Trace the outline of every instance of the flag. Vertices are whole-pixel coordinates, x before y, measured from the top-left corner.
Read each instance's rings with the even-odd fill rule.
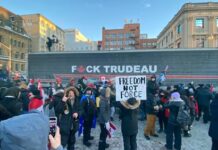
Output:
[[[38,80],[38,87],[37,87],[40,92],[40,96],[41,96],[43,100],[43,104],[45,100],[45,95],[43,87],[42,88],[41,80]]]
[[[110,128],[108,130],[108,136],[109,138],[113,137],[113,135],[117,128],[116,127],[111,121],[110,124],[109,122]]]
[[[78,138],[83,132],[83,130],[84,120],[82,116],[79,118],[79,125],[78,134]]]
[[[30,79],[28,84],[28,88],[29,90],[31,86],[34,85],[34,81],[35,83],[34,79]]]
[[[84,118],[81,116],[79,119],[79,123],[78,136],[80,136],[83,132],[83,130],[84,126],[83,128],[84,124]],[[94,117],[92,121],[92,128],[96,128],[96,121],[97,123],[96,115],[94,115]],[[83,101],[87,100],[87,96],[85,95],[83,95],[80,101],[80,103],[81,105]],[[92,96],[91,94],[90,99],[95,102],[95,98],[93,94]]]
[[[164,70],[160,73],[158,80],[159,85],[160,84],[166,80],[166,73],[168,69],[168,65],[167,65]]]

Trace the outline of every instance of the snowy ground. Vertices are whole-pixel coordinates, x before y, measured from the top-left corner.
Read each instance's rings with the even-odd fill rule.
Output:
[[[187,138],[182,138],[182,150],[210,150],[211,148],[211,140],[209,136],[208,135],[209,124],[204,124],[203,125],[202,120],[198,122],[194,122],[193,127],[191,132],[192,136],[193,137]],[[138,150],[161,150],[163,147],[165,143],[165,134],[163,133],[159,134],[159,138],[154,138],[152,137],[150,141],[148,141],[144,138],[143,134],[144,128],[146,122],[144,121],[139,121],[139,130],[137,138]],[[107,143],[111,144],[108,150],[124,150],[123,146],[122,135],[120,129],[120,121],[116,118],[114,122],[116,125],[118,129],[114,135],[114,137],[110,139],[107,139]],[[75,145],[76,150],[97,150],[98,148],[98,143],[100,131],[100,127],[98,125],[96,129],[92,129],[92,134],[95,138],[92,142],[91,140],[92,146],[88,148],[82,144],[82,137],[77,138],[76,145],[76,147]],[[158,122],[156,125],[156,129],[158,130]]]

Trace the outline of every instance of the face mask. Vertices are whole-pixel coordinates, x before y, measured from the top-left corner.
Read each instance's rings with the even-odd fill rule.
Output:
[[[155,81],[155,78],[150,79],[153,81]]]
[[[84,79],[83,78],[83,83],[86,84],[87,84],[88,81]]]

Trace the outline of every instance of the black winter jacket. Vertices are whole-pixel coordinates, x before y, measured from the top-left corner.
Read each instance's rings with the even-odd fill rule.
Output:
[[[210,100],[212,100],[212,95],[209,91],[208,89],[204,88],[198,88],[197,91],[196,95],[196,99],[198,103],[198,105],[201,105],[209,107],[210,103]]]
[[[61,135],[61,142],[64,147],[67,144],[69,136],[70,136],[70,132],[72,129],[75,134],[78,129],[79,124],[78,117],[77,119],[73,118],[73,114],[76,113],[80,114],[79,113],[79,103],[78,99],[75,99],[73,106],[71,104],[69,100],[67,102],[63,102],[62,100],[58,102],[58,104],[54,107],[55,109],[55,113],[60,115],[56,116],[59,118],[58,126],[59,124]],[[68,109],[69,113],[65,113],[66,107],[68,107]]]
[[[157,112],[154,108],[155,105],[156,107],[158,105],[157,101],[156,101],[154,96],[152,94],[148,94],[148,97],[146,101],[146,110],[147,114],[153,115],[157,114],[158,110]]]
[[[7,97],[7,96],[1,101],[0,105],[1,103],[1,107],[3,111],[6,116],[2,115],[4,116],[1,116],[0,121],[7,119],[14,116],[20,115],[22,111],[22,103],[15,98],[13,97]]]
[[[169,101],[166,105],[165,103],[164,108],[168,108],[170,109],[170,113],[168,121],[168,123],[178,126],[179,126],[178,121],[177,123],[177,118],[180,106],[185,105],[185,103],[182,99],[181,101]]]
[[[211,122],[209,130],[209,136],[217,140],[218,140],[218,114],[217,116],[218,112],[218,94],[216,97],[212,102],[210,106],[211,118]]]
[[[134,104],[130,104],[126,101],[124,101],[120,102],[120,116],[119,116],[121,120],[121,130],[123,135],[127,135],[128,136],[133,135],[138,133],[138,116],[137,118],[138,113],[138,109],[140,105],[140,101],[138,99]]]

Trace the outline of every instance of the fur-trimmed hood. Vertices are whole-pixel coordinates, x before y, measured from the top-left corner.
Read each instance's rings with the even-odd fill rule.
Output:
[[[69,91],[73,91],[76,97],[80,96],[79,95],[79,92],[76,88],[71,86],[71,87],[68,88],[64,91],[66,91],[66,95],[68,95]]]
[[[133,109],[131,110],[138,108],[139,107],[141,102],[139,101],[141,100],[136,100],[134,104],[132,104],[132,105],[127,102],[129,101],[121,101],[121,105],[127,109]]]

